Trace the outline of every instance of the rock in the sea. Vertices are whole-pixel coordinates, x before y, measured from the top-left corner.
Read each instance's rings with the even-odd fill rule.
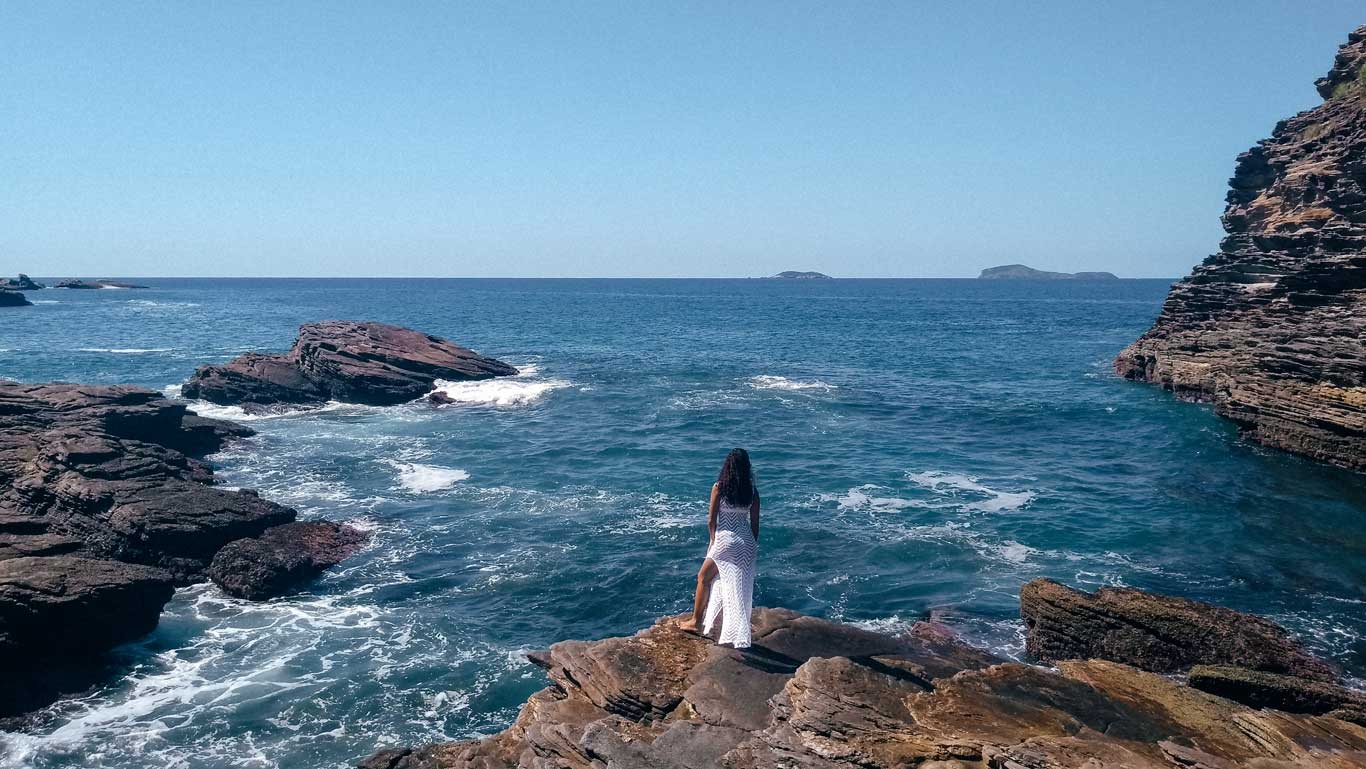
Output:
[[[776,279],[796,279],[800,280],[811,279],[832,279],[831,276],[815,271],[793,271],[789,270],[780,272],[769,277]]]
[[[360,764],[363,769],[701,769],[890,769],[897,766],[924,769],[1142,769],[1266,767],[1301,769],[1366,765],[1366,729],[1334,718],[1258,711],[1125,665],[1101,661],[1064,663],[1057,672],[999,660],[959,642],[941,627],[919,626],[903,636],[886,635],[776,609],[754,610],[754,647],[732,650],[680,631],[670,618],[632,637],[557,644],[531,658],[549,671],[551,686],[530,697],[512,727],[487,739],[382,750]]]
[[[1119,355],[1114,368],[1122,377],[1158,384],[1185,399],[1212,402],[1215,412],[1234,421],[1245,436],[1257,442],[1356,470],[1366,470],[1366,202],[1366,28],[1351,33],[1328,76],[1315,83],[1325,103],[1277,124],[1271,137],[1239,156],[1222,220],[1226,233],[1217,252],[1173,287],[1154,326]]]
[[[222,404],[316,403],[329,400],[376,405],[392,405],[413,400],[430,392],[436,380],[467,381],[517,374],[516,368],[431,335],[399,327],[371,322],[329,321],[304,325],[290,352],[276,355],[248,353],[224,365],[201,366],[183,387],[182,395]]]
[[[1191,668],[1187,681],[1192,687],[1257,708],[1267,707],[1288,712],[1324,714],[1337,710],[1366,712],[1366,694],[1334,684],[1226,665],[1201,665]]]
[[[28,301],[24,294],[14,290],[0,289],[0,307],[12,307],[31,306],[32,302]]]
[[[0,289],[6,289],[16,291],[26,291],[43,289],[44,285],[33,281],[27,274],[19,273],[15,279],[0,279]]]
[[[1281,627],[1263,618],[1192,600],[1154,594],[1131,588],[1102,588],[1093,594],[1075,590],[1052,580],[1036,579],[1021,587],[1021,611],[1026,627],[1026,650],[1036,659],[1048,662],[1073,659],[1106,659],[1161,673],[1179,672],[1196,665],[1231,665],[1329,682],[1337,679],[1332,666],[1309,653]]]
[[[99,667],[92,655],[151,631],[174,586],[201,580],[212,557],[224,544],[293,520],[296,512],[248,492],[213,487],[211,468],[193,457],[217,450],[228,440],[252,433],[239,425],[202,418],[156,393],[135,387],[0,383],[0,678],[24,674],[23,695],[0,696],[0,718],[44,704],[44,699],[75,688]]]
[[[270,528],[258,537],[240,539],[226,545],[214,556],[207,573],[210,579],[228,594],[251,600],[263,600],[283,594],[350,556],[366,541],[367,535],[354,527],[323,521],[292,522]]]
[[[74,278],[60,281],[55,285],[56,288],[77,289],[85,290],[110,288],[115,289],[145,289],[149,286],[108,280],[87,280]]]

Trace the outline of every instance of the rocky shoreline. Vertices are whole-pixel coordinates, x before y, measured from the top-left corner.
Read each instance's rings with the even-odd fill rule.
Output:
[[[1333,671],[1266,620],[1213,606],[1134,591],[1090,596],[1041,579],[1025,586],[1021,600],[1031,649],[1061,651],[1053,669],[1007,661],[964,643],[938,623],[921,622],[894,636],[779,609],[754,610],[754,646],[738,651],[678,629],[677,618],[666,618],[635,636],[559,643],[527,656],[549,676],[549,686],[530,697],[509,729],[485,739],[382,750],[360,763],[361,769],[707,769],[876,769],[907,766],[923,769],[1232,769],[1236,767],[1324,769],[1366,766],[1366,712],[1355,708],[1361,694],[1326,681]],[[1225,684],[1250,677],[1276,676],[1322,691],[1321,699],[1268,699],[1270,689]],[[1209,676],[1209,665],[1190,674],[1190,685],[1150,669],[1186,669],[1188,659],[1172,660],[1172,648],[1243,678]],[[1243,664],[1306,672],[1310,677],[1255,672]],[[1072,643],[1103,655],[1074,657]]]
[[[1324,104],[1278,123],[1270,137],[1239,156],[1222,220],[1226,233],[1218,251],[1173,287],[1153,328],[1118,355],[1114,370],[1125,378],[1158,384],[1183,399],[1211,402],[1216,413],[1232,420],[1253,441],[1354,470],[1366,470],[1366,236],[1366,28],[1352,31],[1328,75],[1315,82]]]

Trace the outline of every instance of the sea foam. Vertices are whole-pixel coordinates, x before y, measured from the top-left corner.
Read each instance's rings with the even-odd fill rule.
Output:
[[[440,392],[456,404],[490,406],[500,408],[513,408],[526,406],[538,401],[551,391],[571,386],[567,380],[539,378],[539,369],[533,365],[519,366],[519,373],[514,376],[478,381],[456,382],[438,379],[434,384],[434,392]]]
[[[400,462],[393,460],[385,460],[385,463],[396,469],[399,486],[410,492],[419,494],[439,491],[450,488],[456,484],[466,480],[470,477],[468,472],[457,468],[449,468],[425,464]]]
[[[774,375],[759,375],[749,378],[748,383],[751,388],[758,390],[818,391],[830,391],[836,389],[834,386],[819,380],[802,381],[790,379],[786,377]]]

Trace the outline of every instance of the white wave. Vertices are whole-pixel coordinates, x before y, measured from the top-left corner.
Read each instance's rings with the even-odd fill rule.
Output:
[[[77,348],[77,352],[116,354],[138,354],[161,353],[173,351],[176,348]]]
[[[822,502],[835,502],[840,509],[849,510],[865,509],[877,512],[892,512],[911,507],[924,507],[926,503],[892,496],[879,496],[872,493],[883,487],[872,484],[867,484],[852,488],[842,495],[824,494],[819,497]]]
[[[128,288],[124,286],[109,285],[107,284],[101,284],[99,288],[102,290],[125,290]]]
[[[782,376],[770,375],[759,375],[750,378],[748,382],[750,387],[757,390],[820,391],[828,391],[836,389],[833,385],[817,380],[806,381],[794,380]]]
[[[44,300],[34,299],[29,301],[35,305],[42,305],[55,304],[62,303],[58,300]]]
[[[449,468],[432,465],[385,460],[385,462],[397,471],[399,486],[412,493],[430,493],[450,488],[456,484],[466,480],[470,477],[468,472],[457,468]]]
[[[928,471],[919,473],[907,473],[907,478],[917,484],[938,494],[957,494],[961,492],[984,495],[986,499],[979,500],[963,506],[965,510],[988,513],[994,513],[1020,509],[1030,503],[1036,496],[1033,491],[1013,492],[1006,492],[993,489],[980,483],[977,478],[962,474],[937,471]]]
[[[192,302],[170,301],[158,301],[142,299],[134,299],[130,300],[125,300],[127,304],[137,307],[156,308],[185,308],[202,306],[198,303]]]
[[[537,366],[532,365],[520,366],[518,375],[478,381],[456,382],[437,379],[432,392],[440,392],[457,404],[490,406],[501,408],[511,408],[529,405],[541,399],[551,391],[570,386],[570,382],[560,379],[540,379]]]

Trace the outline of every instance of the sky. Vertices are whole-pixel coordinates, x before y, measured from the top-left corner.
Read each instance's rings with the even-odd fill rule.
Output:
[[[1013,261],[1049,270],[1108,270],[1124,276],[1178,277],[1218,248],[1224,192],[1237,155],[1268,134],[1276,121],[1321,102],[1313,88],[1350,30],[1366,21],[1361,1],[1201,2],[484,2],[79,2],[4,0],[0,2],[0,274],[67,276],[276,276],[625,277],[752,276],[799,268],[852,277],[959,277]]]

